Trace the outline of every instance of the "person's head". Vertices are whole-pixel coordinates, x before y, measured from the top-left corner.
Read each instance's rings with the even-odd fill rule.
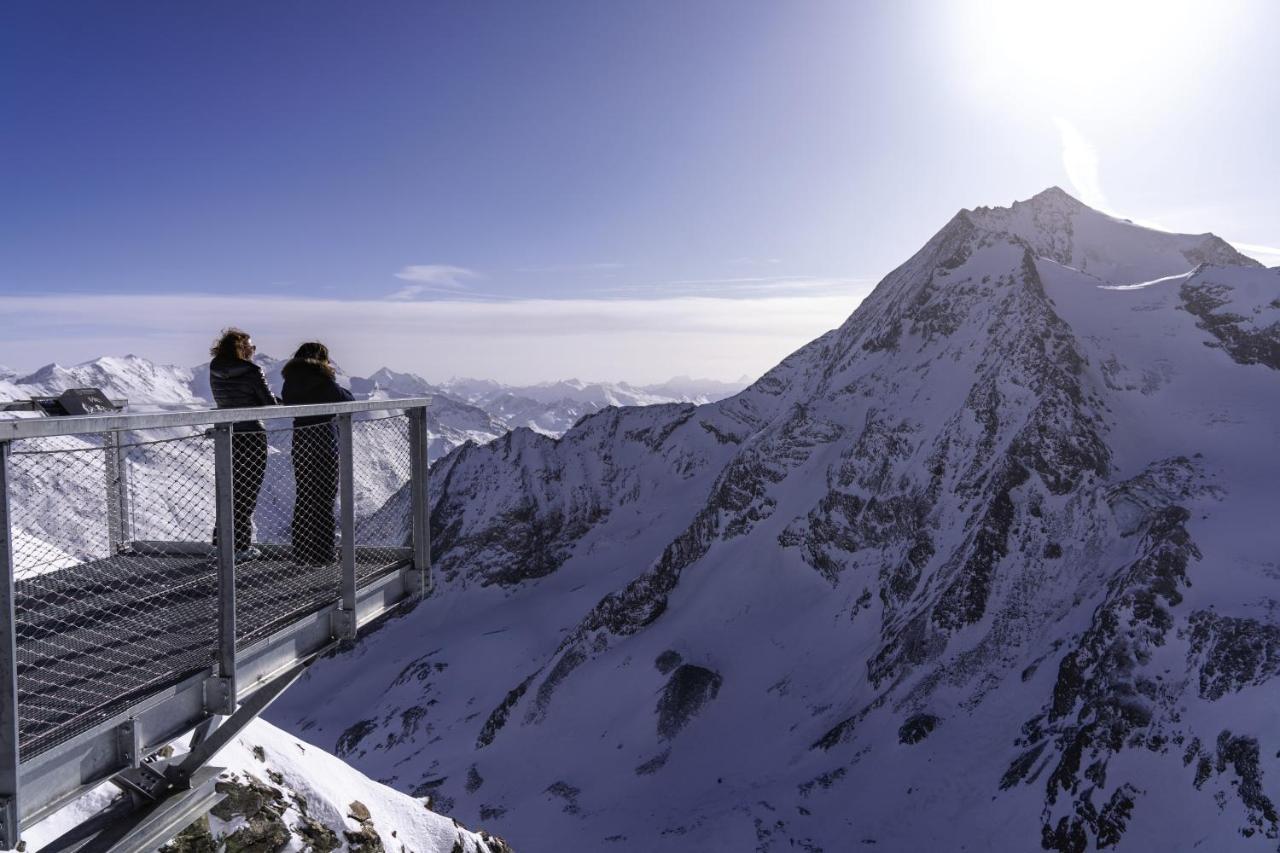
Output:
[[[330,360],[328,349],[324,344],[316,341],[310,341],[300,345],[293,356],[296,359],[300,359],[316,361],[327,364]]]
[[[210,350],[211,357],[238,358],[244,360],[251,360],[255,350],[251,337],[247,331],[234,327],[225,328]]]

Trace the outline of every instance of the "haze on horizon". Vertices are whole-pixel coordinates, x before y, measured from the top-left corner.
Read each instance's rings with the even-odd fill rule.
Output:
[[[1270,266],[1280,263],[1280,208],[1274,201],[1280,102],[1269,93],[1280,67],[1274,44],[1280,6],[1260,0],[1221,3],[975,0],[945,5],[699,1],[668,5],[385,3],[373,10],[341,4],[52,4],[22,1],[0,11],[0,108],[4,111],[0,240],[0,363],[19,370],[125,352],[185,365],[198,363],[219,326],[248,327],[264,351],[282,355],[303,338],[322,337],[355,374],[386,365],[437,380],[462,374],[520,383],[570,377],[654,383],[679,374],[725,379],[761,373],[797,347],[842,322],[881,276],[903,261],[960,208],[1008,203],[1057,184],[1096,208],[1172,231],[1216,233]]]

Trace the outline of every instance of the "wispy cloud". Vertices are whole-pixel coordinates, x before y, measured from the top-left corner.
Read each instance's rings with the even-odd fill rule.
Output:
[[[570,263],[517,267],[514,271],[522,273],[581,273],[614,271],[624,268],[623,263],[611,262],[591,262],[587,263]]]
[[[1274,247],[1262,245],[1229,241],[1235,248],[1269,266],[1280,265],[1280,247]]]
[[[868,278],[801,276],[748,276],[732,277],[670,280],[600,289],[594,292],[602,295],[621,294],[658,298],[688,295],[728,298],[824,294],[865,296],[874,281]]]
[[[410,300],[427,293],[454,293],[468,289],[465,281],[480,278],[479,272],[464,267],[449,265],[409,265],[394,273],[394,277],[411,283],[388,295],[389,300]]]
[[[1055,116],[1053,120],[1058,129],[1061,137],[1063,166],[1076,194],[1082,202],[1096,209],[1109,212],[1110,206],[1102,189],[1099,174],[1099,156],[1096,148],[1069,120]]]

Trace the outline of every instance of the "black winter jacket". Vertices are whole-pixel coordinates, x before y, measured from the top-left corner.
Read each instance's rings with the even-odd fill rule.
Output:
[[[340,402],[354,400],[351,392],[337,384],[333,368],[329,364],[311,359],[300,359],[294,358],[285,365],[282,372],[284,379],[282,394],[283,403],[287,405],[302,405]],[[295,427],[304,427],[333,421],[333,415],[296,418],[294,422]]]
[[[262,369],[255,363],[238,358],[219,356],[211,360],[209,377],[212,395],[217,408],[242,408],[274,405],[279,402],[271,392]],[[261,421],[252,420],[235,423],[236,431],[263,430]]]

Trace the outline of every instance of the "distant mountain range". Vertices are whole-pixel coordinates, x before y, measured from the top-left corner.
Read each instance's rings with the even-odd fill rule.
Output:
[[[728,396],[750,384],[748,377],[732,382],[677,377],[658,385],[636,386],[626,383],[587,383],[575,379],[524,386],[509,386],[489,380],[453,379],[436,385],[415,374],[383,368],[367,377],[350,376],[339,368],[338,381],[361,399],[433,398],[429,418],[432,458],[437,458],[466,441],[486,443],[517,427],[527,427],[545,435],[558,436],[583,417],[609,406],[649,405],[676,402],[708,403]],[[0,366],[0,400],[52,395],[72,387],[98,387],[110,397],[128,399],[131,410],[207,407],[211,402],[207,363],[190,368],[156,363],[134,354],[120,357],[106,356],[69,367],[51,363],[25,376]],[[273,389],[279,392],[285,360],[261,354],[255,360],[262,366]]]

